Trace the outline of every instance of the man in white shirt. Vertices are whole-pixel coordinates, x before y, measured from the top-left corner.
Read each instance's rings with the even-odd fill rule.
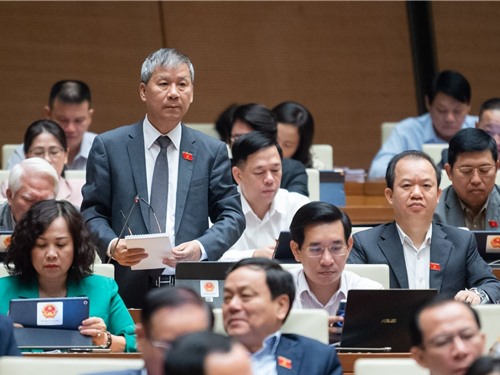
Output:
[[[275,139],[268,134],[263,132],[253,131],[238,138],[233,145],[232,150],[233,160],[232,174],[240,190],[242,208],[246,221],[246,227],[242,235],[236,243],[221,257],[220,261],[232,261],[252,257],[264,257],[271,258],[280,232],[288,229],[294,214],[300,207],[309,202],[308,198],[300,194],[280,188],[282,172],[282,154],[279,146]]]
[[[85,170],[89,153],[96,134],[88,131],[91,124],[94,111],[91,104],[91,93],[88,85],[81,81],[73,80],[63,80],[57,82],[52,86],[49,97],[49,103],[44,109],[46,118],[53,120],[60,125],[66,135],[68,147],[68,160],[66,164],[66,169],[75,170]],[[25,159],[24,147],[22,143],[15,151],[8,162],[8,168],[9,170],[16,164]]]
[[[291,271],[297,291],[293,306],[297,308],[314,309],[324,309],[329,313],[330,333],[338,333],[333,324],[344,319],[336,314],[340,300],[348,298],[348,290],[353,289],[382,289],[383,287],[380,283],[361,277],[351,271],[344,271],[345,264],[353,245],[351,234],[351,223],[349,217],[334,205],[326,202],[315,201],[305,205],[297,211],[292,221],[290,228],[292,239],[290,245],[295,258],[303,266]]]

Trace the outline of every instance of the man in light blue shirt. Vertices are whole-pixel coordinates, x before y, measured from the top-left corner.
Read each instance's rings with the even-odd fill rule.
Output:
[[[467,116],[470,110],[471,94],[470,84],[464,76],[457,72],[448,70],[438,74],[432,82],[429,94],[425,97],[428,113],[417,117],[408,118],[398,123],[387,140],[376,155],[371,165],[368,177],[370,179],[379,179],[384,178],[387,166],[392,157],[406,150],[422,150],[422,145],[429,143],[447,143],[461,129],[474,127],[477,121],[477,116]]]

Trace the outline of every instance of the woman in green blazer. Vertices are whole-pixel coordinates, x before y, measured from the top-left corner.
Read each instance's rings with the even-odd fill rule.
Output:
[[[16,226],[4,263],[11,276],[0,278],[0,313],[7,314],[10,300],[14,298],[39,298],[85,296],[89,297],[90,317],[82,322],[79,328],[81,334],[91,336],[94,344],[110,348],[112,352],[136,351],[136,344],[133,321],[119,294],[117,285],[113,279],[92,274],[92,266],[96,253],[96,249],[79,213],[72,204],[66,201],[45,200],[35,203]]]

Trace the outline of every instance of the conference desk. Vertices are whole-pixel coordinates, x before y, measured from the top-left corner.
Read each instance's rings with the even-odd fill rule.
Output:
[[[126,359],[141,359],[141,353],[23,353],[24,356],[30,357],[43,357],[52,358],[56,357],[65,358],[88,358],[89,360],[97,358]],[[362,358],[409,358],[411,353],[339,353],[338,356],[343,368],[343,375],[354,375],[354,364],[357,359]]]
[[[369,181],[364,183],[346,182],[344,186],[346,197],[346,206],[341,209],[350,217],[351,221],[354,225],[371,225],[394,221],[394,214],[392,208],[385,197],[384,193],[386,186],[385,181]]]

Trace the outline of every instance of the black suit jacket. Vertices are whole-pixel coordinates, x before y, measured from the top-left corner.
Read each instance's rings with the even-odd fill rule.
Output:
[[[240,195],[232,182],[230,165],[225,144],[202,133],[182,125],[182,135],[179,153],[179,170],[176,197],[175,224],[175,245],[197,239],[204,247],[210,260],[217,260],[239,238],[245,227],[245,219],[241,209]],[[145,161],[144,139],[142,121],[135,124],[114,129],[97,136],[94,141],[87,164],[86,183],[82,189],[83,197],[81,212],[90,230],[98,236],[101,259],[106,260],[106,251],[110,241],[117,237],[124,225],[124,219],[120,211],[129,213],[137,195],[148,201]],[[142,307],[142,300],[150,286],[149,271],[131,271],[130,267],[122,267],[115,262],[115,278],[119,286],[119,292],[128,307]],[[134,234],[149,234],[149,206],[140,201],[133,211],[128,224]],[[193,157],[187,158],[183,157],[183,153],[188,153]],[[209,228],[209,217],[213,225]]]
[[[490,268],[479,255],[474,235],[468,231],[449,226],[433,223],[430,254],[430,262],[438,264],[440,269],[436,270],[431,269],[429,282],[430,288],[435,288],[440,293],[445,293],[454,296],[458,291],[474,287],[482,289],[486,292],[493,303],[497,303],[500,299],[500,283],[493,274]],[[390,268],[390,288],[408,288],[409,285],[403,249],[395,222],[381,225],[365,231],[358,232],[353,237],[355,243],[348,259],[348,263],[374,264],[387,264]]]
[[[13,324],[9,317],[0,314],[0,356],[17,356],[21,355],[16,343],[13,332]]]

